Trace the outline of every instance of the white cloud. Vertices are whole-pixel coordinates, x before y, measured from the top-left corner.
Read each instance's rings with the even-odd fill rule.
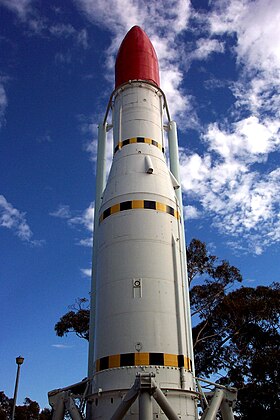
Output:
[[[200,38],[200,39],[196,41],[196,49],[192,52],[191,57],[191,58],[200,60],[204,60],[208,58],[212,53],[223,53],[224,51],[224,44],[216,39],[202,38]]]
[[[82,30],[77,32],[76,35],[76,40],[77,44],[84,48],[85,49],[87,49],[89,45],[88,42],[88,34],[86,29],[82,29]]]
[[[181,179],[181,181],[183,190],[188,191],[198,191],[198,187],[201,194],[203,193],[202,189],[204,190],[203,182],[210,176],[211,163],[211,159],[209,155],[206,155],[203,159],[196,153],[188,156],[182,148],[180,151]]]
[[[191,54],[206,60],[208,51],[216,48],[218,52],[233,51],[239,71],[239,79],[230,85],[236,100],[226,120],[209,124],[201,137],[204,141],[205,151],[201,153],[187,153],[185,149],[180,149],[180,157],[183,189],[188,198],[200,204],[204,214],[212,215],[213,225],[222,233],[231,238],[228,242],[234,249],[246,250],[259,255],[269,246],[280,241],[280,207],[279,203],[280,183],[280,170],[274,165],[267,166],[271,153],[280,153],[280,51],[278,47],[280,43],[280,4],[278,0],[258,0],[254,1],[244,0],[219,0],[212,3],[212,11],[205,16],[205,28],[209,24],[209,39],[203,38],[197,42],[198,49]],[[231,40],[228,45],[218,43],[221,35]]]
[[[88,230],[88,231],[93,232],[93,228],[94,210],[94,203],[92,202],[87,209],[85,209],[82,213],[82,214],[72,217],[68,218],[68,223],[71,225],[81,225]]]
[[[47,20],[43,17],[39,16],[39,14],[36,8],[36,1],[32,0],[0,0],[0,4],[6,7],[16,15],[22,25],[23,22],[28,28],[32,34],[41,34],[46,30],[47,26]]]
[[[257,73],[255,77],[251,78],[247,75],[246,75],[237,82],[231,85],[232,94],[236,97],[236,110],[238,111],[247,110],[256,116],[267,115],[272,115],[279,120],[280,116],[280,78],[276,76],[272,76],[264,73]]]
[[[57,23],[51,25],[47,28],[50,34],[58,38],[66,38],[64,39],[70,38],[74,40],[78,46],[80,46],[85,49],[89,48],[88,47],[88,37],[87,30],[83,29],[79,31],[74,28],[73,25],[69,24],[61,23]]]
[[[0,129],[4,121],[4,117],[5,113],[8,103],[7,96],[3,85],[0,79]]]
[[[31,230],[26,221],[25,217],[25,213],[22,213],[18,210],[11,205],[13,204],[8,203],[4,196],[0,194],[1,217],[0,222],[0,226],[10,229],[14,229],[19,237],[23,240],[30,240],[32,234]]]
[[[52,347],[60,349],[64,349],[71,348],[74,347],[70,345],[58,344],[52,344]]]
[[[94,208],[94,203],[92,202],[85,210],[81,211],[71,211],[70,206],[61,204],[55,211],[49,213],[51,216],[66,220],[68,225],[72,227],[81,227],[92,234],[93,232]],[[92,236],[80,239],[76,244],[87,247],[92,247]]]
[[[57,210],[53,211],[55,212],[48,213],[52,216],[64,219],[69,219],[71,217],[71,213],[70,208],[68,205],[59,205],[57,209]]]
[[[95,163],[97,162],[98,145],[97,134],[98,129],[96,124],[88,123],[89,124],[84,124],[84,131],[86,131],[92,134],[93,138],[86,146],[86,150],[89,154],[90,156],[90,160]],[[106,144],[106,176],[108,177],[110,170],[112,162],[113,154],[113,131],[111,130],[107,133]]]
[[[249,278],[245,280],[247,281],[245,282],[252,283],[253,283],[257,280]]]
[[[279,203],[280,185],[280,168],[264,174],[253,170],[254,160],[250,159],[246,160],[235,158],[234,153],[229,152],[225,153],[223,148],[217,148],[215,158],[211,153],[211,142],[208,151],[203,157],[195,154],[188,157],[181,152],[181,166],[183,192],[190,198],[198,201],[203,209],[204,213],[212,216],[213,224],[220,232],[235,238],[235,246],[244,246],[244,242],[248,243],[245,247],[259,256],[266,247],[280,240],[280,207]]]
[[[0,195],[0,227],[12,230],[17,237],[23,241],[27,242],[32,245],[37,246],[42,245],[44,241],[40,240],[36,240],[32,239],[33,235],[32,231],[26,220],[26,216],[25,213],[21,212],[17,209],[10,203],[6,199],[3,195]]]
[[[88,238],[81,239],[78,243],[78,245],[88,247],[92,247],[93,243],[93,239],[92,237],[88,237]]]
[[[209,142],[209,148],[217,153],[225,159],[232,157],[237,158],[251,162],[259,160],[261,156],[265,157],[269,153],[279,149],[280,143],[279,131],[280,127],[280,121],[268,119],[264,119],[261,123],[257,117],[251,116],[233,124],[224,131],[219,128],[217,123],[211,124],[209,125],[207,133],[204,135],[204,139]],[[231,132],[225,131],[230,128]]]
[[[0,0],[0,5],[4,6],[16,14],[20,21],[25,23],[32,34],[47,36],[51,35],[58,38],[70,39],[73,40],[75,45],[84,49],[88,49],[88,34],[86,29],[84,28],[80,30],[75,29],[74,26],[68,23],[60,22],[56,23],[50,22],[48,18],[42,15],[42,13],[36,1],[32,0]],[[58,60],[69,63],[72,56],[61,53],[55,58]]]
[[[238,59],[252,70],[257,68],[266,72],[273,73],[274,69],[280,67],[280,53],[279,49],[280,39],[280,5],[278,0],[259,0],[252,2],[236,1],[231,3],[243,3],[243,9],[239,16],[239,20],[235,19],[232,29],[237,31],[238,39],[238,43],[236,49],[238,55]]]
[[[237,38],[235,49],[236,57],[243,73],[243,77],[233,84],[232,89],[238,100],[236,105],[247,108],[252,112],[256,114],[267,111],[274,111],[279,118],[280,114],[279,108],[280,102],[280,51],[279,47],[280,43],[280,4],[278,0],[259,0],[253,1],[239,0],[215,1],[215,9],[213,13],[208,16],[208,20],[212,36],[224,34],[235,34]]]
[[[48,130],[46,130],[45,133],[37,137],[36,140],[39,143],[51,143],[53,141],[51,136]]]
[[[76,31],[72,25],[63,23],[57,23],[59,24],[54,24],[49,27],[49,32],[53,35],[59,37],[65,37],[67,38],[71,36],[76,33]]]
[[[183,210],[184,214],[184,218],[185,220],[196,219],[200,217],[200,213],[198,209],[195,207],[191,205],[186,205],[188,206],[184,206]]]
[[[84,276],[88,277],[92,277],[91,276],[92,271],[90,267],[90,269],[85,268],[87,269],[80,269],[80,270]]]
[[[6,7],[17,14],[19,18],[24,19],[25,19],[30,10],[32,2],[32,0],[0,0],[0,5],[2,5]]]
[[[90,156],[90,160],[96,163],[97,161],[97,156],[98,142],[97,138],[95,138],[89,142],[86,146],[86,150],[89,154]]]
[[[143,23],[145,14],[147,7],[143,1],[135,2],[132,0],[113,0],[110,2],[105,2],[101,0],[76,0],[76,4],[80,7],[82,11],[87,17],[91,21],[97,24],[107,27],[115,33],[119,33],[120,31],[124,31],[123,35],[124,37],[126,31],[128,31],[131,25],[131,22],[139,22]]]
[[[68,51],[61,53],[63,52],[56,53],[54,59],[55,63],[58,64],[66,64],[66,65],[71,63],[72,59],[72,55],[69,49]]]

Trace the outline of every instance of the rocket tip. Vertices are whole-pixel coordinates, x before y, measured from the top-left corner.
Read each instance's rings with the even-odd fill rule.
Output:
[[[159,86],[159,71],[157,55],[149,38],[142,28],[136,25],[135,24],[128,32],[122,42],[117,55],[115,67],[115,88],[119,87],[120,85],[129,81],[130,80],[145,80]]]

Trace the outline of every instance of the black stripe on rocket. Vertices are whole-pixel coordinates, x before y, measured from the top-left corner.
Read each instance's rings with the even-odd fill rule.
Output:
[[[172,207],[168,205],[156,201],[148,200],[130,200],[116,204],[106,209],[100,216],[99,221],[100,223],[112,214],[117,213],[122,211],[138,209],[145,209],[154,210],[162,212],[169,214],[177,219],[180,219],[180,213]]]
[[[130,144],[141,143],[150,144],[155,146],[161,150],[164,154],[164,147],[162,147],[162,145],[156,141],[152,139],[143,137],[134,137],[136,138],[132,138],[124,140],[118,143],[114,150],[114,154],[115,153],[119,150],[122,149],[123,146]]]
[[[183,355],[178,355],[162,353],[126,353],[114,355],[106,356],[100,359],[95,362],[96,366],[96,373],[107,369],[116,368],[126,367],[131,366],[142,366],[146,365],[170,367],[177,368],[184,368],[188,370],[192,370],[192,365],[191,360],[187,357]]]

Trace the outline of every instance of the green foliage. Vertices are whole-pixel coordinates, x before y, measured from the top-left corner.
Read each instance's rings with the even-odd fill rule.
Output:
[[[13,399],[8,398],[3,391],[0,391],[0,420],[7,420],[11,414],[12,412]]]
[[[40,410],[39,404],[35,401],[33,401],[29,398],[25,398],[24,404],[16,407],[15,414],[15,420],[38,420],[39,416]]]
[[[33,401],[29,398],[25,398],[23,405],[16,406],[15,413],[15,420],[51,420],[52,417],[51,410],[47,408],[44,409],[40,412],[39,404],[35,401]],[[13,399],[7,397],[2,390],[0,393],[0,420],[8,420],[11,418],[13,405]]]
[[[75,303],[75,304],[70,306],[71,311],[68,312],[60,318],[60,320],[55,324],[55,328],[56,334],[60,337],[62,337],[70,332],[74,332],[77,336],[84,339],[89,340],[89,317],[88,300],[85,298],[78,298]]]
[[[52,418],[52,411],[50,409],[46,408],[44,408],[41,412],[39,416],[39,420],[51,420]]]
[[[190,285],[194,278],[198,275],[202,275],[206,273],[210,275],[213,270],[217,257],[209,254],[206,248],[206,244],[202,242],[197,239],[192,239],[192,240],[187,248],[188,278]]]
[[[225,261],[219,262],[217,258],[208,254],[206,245],[197,240],[193,240],[187,250],[189,269],[192,281],[199,277],[199,284],[192,287],[191,292],[191,306],[193,314],[197,315],[199,320],[193,329],[193,335],[196,371],[198,376],[208,376],[212,374],[222,375],[219,382],[239,388],[237,409],[238,417],[243,420],[272,420],[280,417],[280,406],[279,402],[280,388],[280,339],[279,330],[280,292],[278,282],[269,286],[243,287],[230,291],[230,288],[242,280],[239,270]]]

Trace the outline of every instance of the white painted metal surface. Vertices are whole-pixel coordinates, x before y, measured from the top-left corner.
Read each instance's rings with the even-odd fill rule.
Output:
[[[93,383],[93,402],[92,419],[109,419],[125,394],[134,382],[137,372],[154,373],[158,384],[167,397],[173,409],[181,419],[197,419],[193,375],[189,366],[180,367],[168,362],[163,365],[149,364],[125,366],[120,366],[120,355],[135,354],[163,354],[175,358],[180,355],[185,357],[188,362],[191,357],[188,328],[188,319],[185,302],[185,271],[183,267],[182,228],[180,219],[177,215],[179,211],[179,203],[174,190],[174,180],[171,176],[162,151],[163,143],[163,100],[160,90],[144,82],[136,82],[127,84],[116,92],[113,109],[114,145],[116,151],[103,197],[99,214],[100,222],[94,235],[98,235],[96,277],[96,306],[94,358],[96,362],[96,370]],[[125,419],[139,419],[139,403],[135,402],[126,414]],[[153,418],[167,419],[154,399],[152,403]],[[112,365],[100,368],[101,359],[109,357]],[[121,211],[120,203],[133,203],[130,208]],[[146,143],[136,142],[137,137],[148,139]],[[144,201],[155,208],[143,208]],[[131,144],[122,142],[133,139]]]
[[[159,87],[158,61],[152,44],[142,29],[136,26],[131,29],[124,39],[116,60],[116,89],[111,95],[103,123],[99,128],[94,229],[94,238],[88,378],[80,383],[49,392],[49,401],[53,408],[53,419],[62,420],[67,412],[73,420],[84,418],[83,410],[86,405],[86,420],[123,420],[187,419],[197,420],[196,399],[200,397],[202,407],[206,398],[198,381],[198,393],[195,385],[189,299],[186,264],[185,239],[183,220],[182,193],[180,185],[179,163],[176,124],[171,120],[164,94]],[[233,420],[233,409],[236,399],[236,390],[199,379],[217,388],[203,415],[204,420],[213,420],[219,410],[224,420]],[[106,134],[110,126],[114,128],[114,147],[115,153],[106,187]],[[170,163],[169,169],[164,158],[163,113],[164,107],[168,118],[168,136]],[[112,124],[107,125],[107,117],[112,107]]]
[[[96,174],[95,197],[94,229],[94,232],[97,232],[99,223],[98,218],[100,208],[102,200],[102,195],[106,185],[106,157],[107,123],[98,125],[98,144],[97,163]],[[96,272],[93,268],[91,278],[91,290],[90,315],[89,334],[92,338],[95,333],[95,319],[96,297]],[[89,344],[88,365],[88,377],[91,378],[94,370],[94,340],[90,340]],[[93,253],[92,257],[93,261],[96,261],[97,243],[97,237],[93,239]]]
[[[169,125],[168,136],[169,153],[170,161],[170,168],[172,175],[175,177],[180,187],[175,189],[176,196],[178,200],[181,213],[181,232],[180,236],[181,244],[181,248],[185,250],[186,244],[184,224],[183,205],[181,182],[180,172],[179,157],[178,143],[177,134],[177,126],[175,121],[171,121]],[[189,286],[188,282],[187,267],[187,259],[186,252],[181,252],[182,260],[183,277],[184,285],[184,302],[186,306],[185,310],[186,312],[187,334],[187,340],[188,352],[190,355],[191,360],[194,360],[193,348],[192,333],[192,327],[190,307]],[[193,364],[193,373],[195,376],[195,369]]]

